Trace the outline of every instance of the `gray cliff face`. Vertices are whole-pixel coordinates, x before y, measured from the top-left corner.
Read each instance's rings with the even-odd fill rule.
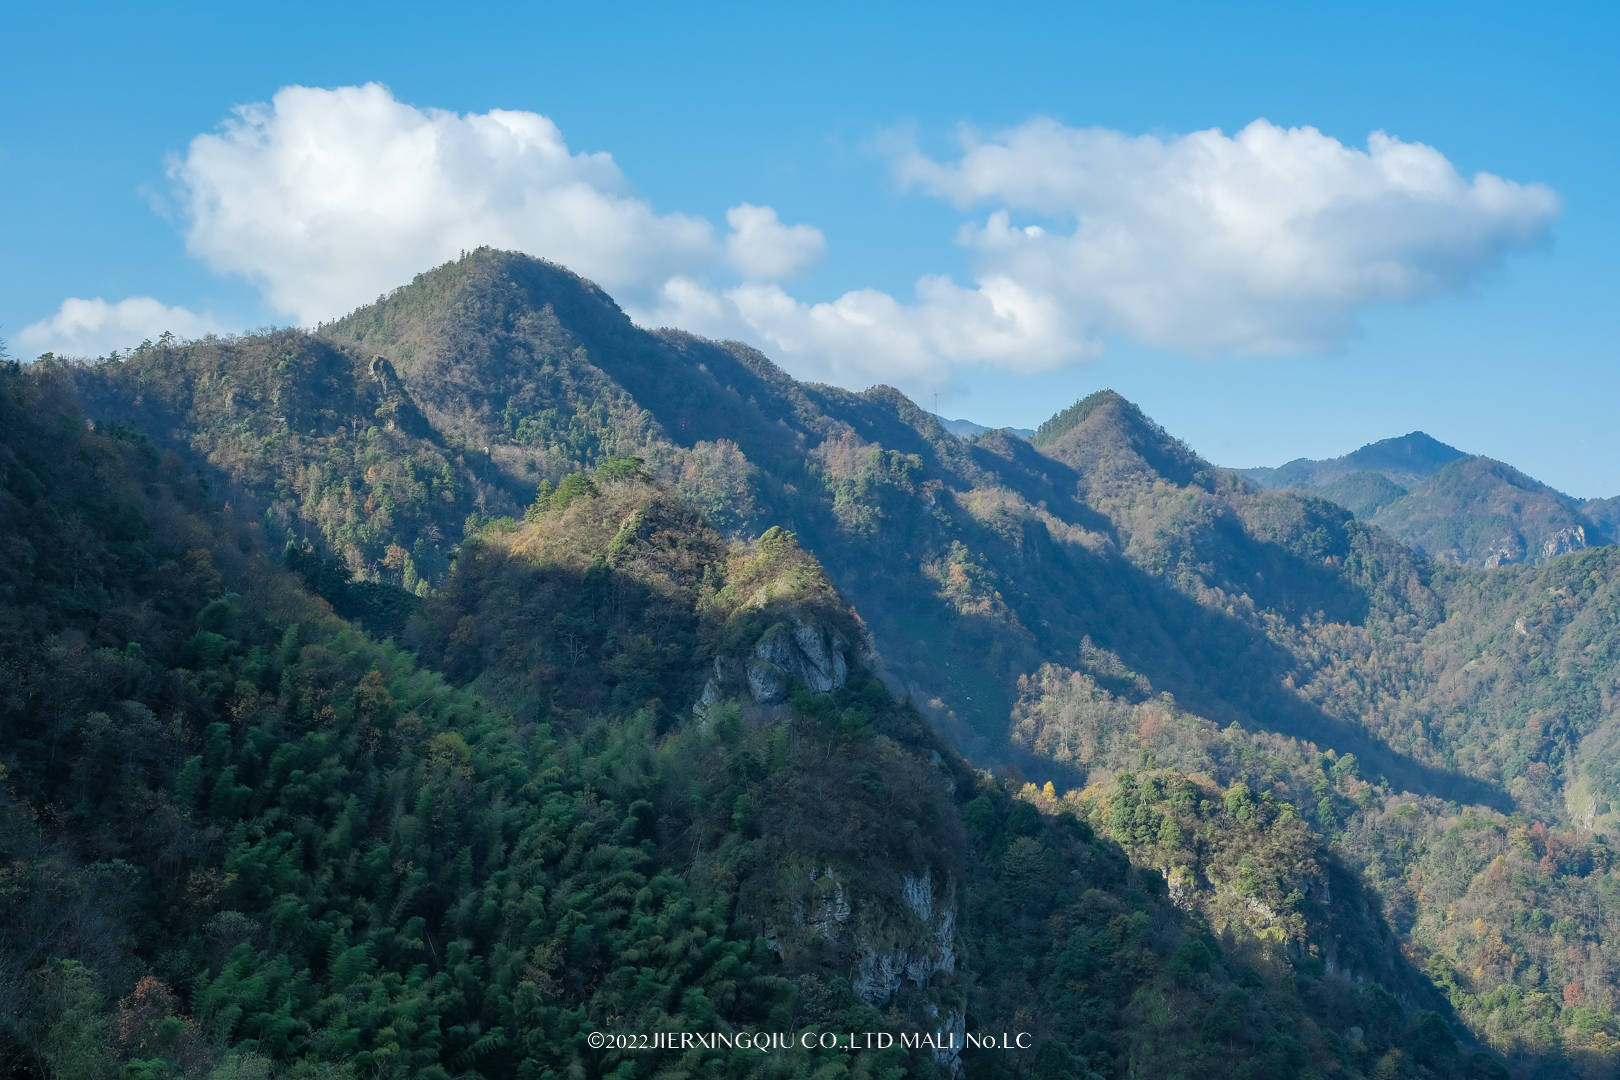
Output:
[[[843,634],[822,622],[795,612],[788,620],[769,627],[743,662],[717,657],[713,674],[706,683],[693,711],[705,717],[710,709],[745,681],[749,695],[759,705],[774,705],[785,701],[796,679],[813,691],[825,694],[842,688],[848,682],[851,644]]]
[[[854,991],[870,1004],[880,1007],[888,1002],[906,981],[925,989],[935,971],[955,971],[956,959],[954,936],[956,914],[954,903],[941,904],[937,913],[932,876],[926,872],[921,875],[904,875],[901,880],[901,896],[906,906],[922,923],[924,934],[916,940],[879,949],[869,941],[858,942],[859,972],[852,981]]]
[[[1588,543],[1584,527],[1577,525],[1560,529],[1543,539],[1540,551],[1540,562],[1587,547]]]
[[[1523,539],[1516,534],[1510,533],[1504,535],[1490,545],[1485,554],[1483,565],[1487,568],[1494,568],[1523,561],[1526,553]]]
[[[1527,561],[1538,563],[1572,552],[1581,550],[1589,546],[1585,528],[1579,524],[1558,529],[1542,537],[1538,546],[1528,547],[1524,538],[1512,533],[1504,535],[1490,546],[1486,553],[1482,564],[1488,569]]]
[[[961,1076],[960,1049],[966,1028],[965,1013],[958,1003],[944,1009],[926,993],[936,973],[955,973],[957,960],[955,936],[956,912],[952,887],[947,882],[941,896],[937,896],[932,875],[926,871],[919,875],[905,874],[901,880],[901,897],[906,907],[921,925],[921,935],[880,949],[867,940],[858,942],[858,971],[851,984],[856,993],[875,1007],[885,1006],[908,983],[924,996],[923,1011],[937,1022],[939,1032],[946,1036],[934,1054],[935,1060],[953,1076]]]
[[[848,951],[853,960],[852,990],[865,1002],[881,1010],[899,997],[907,997],[934,1021],[941,1045],[935,1060],[954,1077],[961,1074],[959,1056],[966,1014],[954,997],[942,1004],[934,978],[939,973],[954,974],[957,966],[956,931],[957,913],[953,887],[948,881],[938,889],[931,872],[901,875],[898,884],[899,920],[877,914],[892,905],[879,903],[877,898],[857,898],[830,864],[811,871],[809,894],[793,904],[791,915],[794,932],[787,936],[802,943],[818,938]],[[783,935],[768,927],[763,934],[773,951],[782,956]]]
[[[794,679],[802,680],[811,690],[824,693],[841,688],[847,681],[849,643],[837,631],[795,613],[788,622],[775,624],[763,634],[747,662],[747,676],[751,694],[760,704],[773,704],[784,700]]]
[[[854,909],[846,895],[845,888],[832,868],[829,866],[812,873],[811,882],[816,895],[806,904],[795,909],[795,923],[808,931],[811,936],[818,936],[830,942],[839,943],[844,940],[846,926]]]
[[[966,1026],[962,996],[952,980],[958,964],[955,889],[949,879],[937,884],[933,872],[906,873],[882,883],[864,882],[858,885],[829,863],[809,868],[796,898],[790,891],[760,934],[774,955],[790,964],[808,948],[833,946],[849,965],[851,990],[873,1008],[899,1007],[925,1017],[939,1048],[933,1052],[941,1071],[954,1078],[963,1075],[959,1057]],[[815,693],[830,693],[847,685],[854,646],[841,631],[815,617],[796,612],[768,628],[744,657],[719,656],[692,710],[705,720],[717,705],[739,699],[744,690],[760,706],[780,705],[799,681]],[[937,751],[932,762],[941,769],[948,792],[955,786]]]

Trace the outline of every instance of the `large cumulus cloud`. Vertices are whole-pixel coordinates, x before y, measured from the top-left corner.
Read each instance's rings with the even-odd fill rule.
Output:
[[[659,213],[635,194],[608,153],[573,153],[554,122],[537,113],[503,110],[465,115],[401,103],[382,85],[327,89],[284,87],[267,103],[241,107],[217,132],[199,135],[171,166],[187,227],[187,248],[215,269],[257,281],[272,307],[307,323],[341,314],[463,250],[486,244],[541,254],[597,281],[607,289],[632,291],[712,260],[716,243],[712,225],[700,217]]]
[[[1560,210],[1557,194],[1541,184],[1518,184],[1484,172],[1465,179],[1438,150],[1375,131],[1364,149],[1346,145],[1311,127],[1282,128],[1258,119],[1230,137],[1217,130],[1165,137],[1075,128],[1040,119],[986,137],[964,130],[959,155],[941,162],[911,148],[896,155],[895,169],[902,182],[964,208],[989,207],[984,220],[964,226],[958,238],[975,252],[982,273],[1006,276],[1062,305],[1092,335],[1116,334],[1155,345],[1204,352],[1276,353],[1319,349],[1339,345],[1359,314],[1374,304],[1418,300],[1464,286],[1510,253],[1542,243]]]
[[[611,291],[639,321],[750,341],[800,376],[854,386],[888,381],[916,394],[940,388],[965,368],[1039,371],[1093,357],[1114,338],[1198,353],[1303,353],[1335,348],[1369,308],[1465,288],[1509,255],[1545,242],[1560,209],[1553,190],[1481,173],[1465,178],[1438,149],[1375,132],[1358,148],[1309,127],[1282,128],[1258,119],[1235,134],[1135,135],[1038,119],[988,135],[963,128],[953,153],[932,157],[911,144],[890,147],[893,173],[905,189],[957,206],[963,216],[953,240],[970,254],[964,280],[937,273],[944,252],[919,251],[916,285],[904,296],[864,287],[856,276],[840,295],[796,295],[789,281],[829,251],[828,235],[813,224],[783,222],[772,206],[739,200],[719,226],[701,216],[652,206],[607,153],[573,150],[555,123],[539,113],[507,110],[462,114],[403,103],[382,85],[330,88],[284,87],[267,102],[237,108],[216,131],[199,135],[170,163],[175,199],[189,251],[217,271],[255,281],[273,310],[306,324],[338,316],[464,250],[485,244],[523,250],[567,265]],[[54,319],[60,327],[154,323],[144,298]],[[886,242],[875,235],[843,240],[842,272],[859,275],[861,245]]]

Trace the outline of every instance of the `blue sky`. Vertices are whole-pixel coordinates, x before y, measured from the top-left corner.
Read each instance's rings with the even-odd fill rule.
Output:
[[[67,6],[4,15],[0,140],[0,333],[22,354],[166,320],[201,330],[313,321],[404,280],[480,230],[599,276],[636,317],[752,340],[796,373],[858,385],[889,380],[950,415],[1027,427],[1098,386],[1116,387],[1212,461],[1241,466],[1332,454],[1412,428],[1501,459],[1580,497],[1618,494],[1619,213],[1612,193],[1620,110],[1612,62],[1620,30],[1614,5],[1428,5],[1418,14],[1366,5],[1020,7],[707,6],[701,15],[667,6],[575,5],[525,9],[284,4],[249,10]],[[287,160],[301,146],[351,148],[318,178]],[[554,128],[480,122],[494,108],[548,118]],[[416,132],[438,139],[431,159],[394,156]],[[284,87],[352,88],[375,82],[388,89],[278,98]],[[68,298],[148,303],[107,309],[63,308]],[[484,209],[446,206],[465,181]],[[535,165],[537,152],[565,144],[562,164]],[[233,108],[273,102],[228,130]],[[1412,198],[1411,169],[1439,178]],[[1368,139],[1376,131],[1396,139],[1383,157]],[[1519,185],[1481,188],[1476,172]],[[326,205],[352,179],[351,203]]]

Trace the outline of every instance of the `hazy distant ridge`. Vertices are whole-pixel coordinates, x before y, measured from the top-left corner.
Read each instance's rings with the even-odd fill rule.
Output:
[[[1538,562],[1595,544],[1613,542],[1620,519],[1615,499],[1584,501],[1568,496],[1493,458],[1470,455],[1418,430],[1403,436],[1384,439],[1337,458],[1318,460],[1299,458],[1274,468],[1249,468],[1235,471],[1263,488],[1307,491],[1336,503],[1433,556],[1451,561],[1488,567],[1520,562]]]

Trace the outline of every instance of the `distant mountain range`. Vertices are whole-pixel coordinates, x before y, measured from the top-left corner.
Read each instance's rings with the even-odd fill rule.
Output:
[[[1008,427],[999,429],[987,427],[966,419],[948,419],[939,415],[940,424],[951,434],[965,439],[996,430],[1004,430],[1021,438],[1028,439],[1034,436],[1034,429]]]
[[[1329,500],[1435,557],[1453,562],[1490,567],[1522,562],[1538,563],[1576,549],[1614,542],[1620,522],[1620,498],[1581,500],[1564,494],[1497,460],[1466,453],[1420,431],[1371,443],[1341,457],[1318,460],[1299,458],[1278,467],[1234,470],[1263,489],[1305,491]]]
[[[1583,547],[1615,542],[1620,536],[1620,497],[1584,501],[1564,494],[1499,461],[1460,450],[1419,430],[1406,435],[1380,440],[1333,459],[1298,458],[1276,467],[1257,467],[1232,470],[1264,489],[1304,492],[1327,499],[1428,554],[1446,561],[1489,568],[1514,563],[1537,563]],[[946,432],[968,440],[998,430],[1043,444],[1036,430],[1024,428],[993,429],[969,420],[937,417]]]

